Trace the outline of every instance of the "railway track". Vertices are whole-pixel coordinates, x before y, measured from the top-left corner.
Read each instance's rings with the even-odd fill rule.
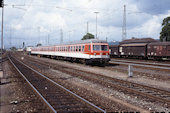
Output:
[[[150,68],[161,69],[170,70],[170,64],[166,64],[154,63],[146,62],[132,61],[124,60],[110,59],[112,60],[108,63],[114,64],[118,64],[129,65],[129,64],[135,66],[145,67]]]
[[[136,83],[128,81],[118,79],[106,76],[99,74],[94,73],[85,71],[80,69],[77,69],[69,67],[69,68],[64,66],[58,65],[54,63],[42,62],[43,61],[34,60],[30,58],[28,59],[34,63],[30,65],[34,65],[36,62],[36,64],[35,68],[37,65],[42,66],[42,65],[48,67],[52,68],[56,70],[58,70],[64,73],[68,74],[72,76],[79,77],[79,78],[87,80],[92,81],[98,84],[103,85],[106,87],[110,87],[111,88],[116,89],[125,93],[131,94],[132,95],[139,96],[146,99],[146,100],[154,102],[157,101],[167,105],[169,108],[170,104],[170,91],[160,89],[151,87]]]
[[[17,70],[23,77],[27,82],[34,90],[40,97],[50,110],[50,112],[90,112],[105,112],[105,111],[93,104],[79,96],[69,90],[58,84],[49,78],[40,73],[22,62],[12,57],[8,57],[10,61]]]
[[[139,61],[135,60],[137,61],[132,60],[134,61],[130,60],[118,59],[116,59],[112,58],[111,61],[116,61],[128,63],[142,64],[148,65],[159,66],[170,67],[170,64],[163,63],[153,62],[140,61],[138,60]],[[149,60],[148,59],[148,61],[149,61]]]
[[[9,59],[6,57],[1,59],[0,58],[0,63],[4,62],[5,61]]]

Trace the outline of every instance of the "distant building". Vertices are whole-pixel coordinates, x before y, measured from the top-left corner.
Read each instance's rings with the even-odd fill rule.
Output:
[[[110,42],[107,43],[110,45],[119,45],[119,42],[114,40]]]
[[[23,48],[18,48],[17,51],[23,51]]]

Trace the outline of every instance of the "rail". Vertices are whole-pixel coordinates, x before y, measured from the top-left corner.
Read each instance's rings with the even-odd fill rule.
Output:
[[[35,70],[22,62],[16,59],[14,60],[16,60],[22,64],[36,73],[48,80],[58,86],[63,89],[67,92],[78,98],[89,105],[93,107],[101,112],[106,113],[106,111],[105,111],[99,107],[90,102],[83,98],[72,92],[59,84],[49,78]],[[35,88],[26,78],[19,70],[11,60],[8,56],[8,58],[9,58],[11,62],[17,70],[31,86],[31,88],[32,86],[34,90],[35,89],[37,93],[38,93],[41,98],[43,98],[44,102],[50,107],[48,108],[51,108],[54,113],[56,113],[56,111],[54,109],[47,101]]]
[[[118,61],[123,62],[136,63],[144,64],[153,65],[166,66],[170,67],[170,64],[157,63],[153,63],[143,62],[131,61],[123,60],[111,59],[111,61]]]
[[[71,74],[71,75],[77,77],[81,75],[78,72],[75,71],[82,71],[81,72],[81,73],[83,72],[89,75],[94,75],[89,77],[85,75],[82,75],[80,76],[84,79],[94,81],[97,83],[102,84],[106,86],[111,86],[115,87],[114,86],[118,87],[118,89],[124,89],[130,92],[135,92],[139,95],[144,95],[145,97],[149,97],[153,99],[160,100],[158,101],[170,103],[170,100],[163,97],[159,97],[161,93],[162,94],[165,95],[165,93],[168,97],[169,99],[170,92],[165,90],[159,89],[152,87],[136,83],[128,81],[122,80],[115,78],[113,78],[101,75],[102,74],[97,74],[92,72],[88,72],[80,69],[71,68],[72,70],[76,70],[72,72],[72,71],[67,70],[63,70],[63,68],[65,69],[66,67],[62,67],[61,65],[53,64],[52,65],[34,60],[32,61],[37,62],[41,64],[41,65],[45,65],[49,66],[54,69],[56,69],[62,72],[62,73]],[[151,89],[153,91],[151,92],[155,94],[153,94],[151,94],[146,92],[146,91],[150,92]],[[106,82],[105,80],[109,80],[109,83],[108,81]],[[99,79],[100,77],[104,79]],[[137,87],[135,88],[133,90],[133,87]],[[145,91],[142,90],[146,89],[145,90]],[[139,89],[141,90],[136,90]],[[154,93],[158,93],[156,94]]]
[[[48,102],[39,92],[28,80],[21,72],[12,61],[10,57],[8,55],[8,58],[12,64],[19,73],[19,74],[23,75],[22,76],[31,87],[40,97],[49,108],[55,113],[57,113],[55,110]]]
[[[125,63],[117,61],[111,61],[108,63],[115,64],[120,64],[129,65],[136,66],[145,67],[152,68],[163,69],[170,70],[170,67],[165,67],[155,66],[147,65],[139,64],[129,63]]]

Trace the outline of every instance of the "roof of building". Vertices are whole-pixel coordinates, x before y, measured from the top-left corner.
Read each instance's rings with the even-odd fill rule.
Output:
[[[148,44],[149,45],[169,45],[170,47],[170,42],[156,42]]]
[[[131,38],[133,39],[128,39],[121,42],[119,43],[122,44],[135,43],[145,43],[158,42],[158,41],[152,38]]]
[[[148,44],[146,43],[132,43],[128,44],[123,44],[120,46],[146,46]]]

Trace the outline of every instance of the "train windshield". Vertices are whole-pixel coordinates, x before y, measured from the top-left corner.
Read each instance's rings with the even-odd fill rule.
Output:
[[[108,49],[107,45],[93,45],[93,50],[96,51],[108,51]]]
[[[106,45],[101,45],[101,50],[104,51],[108,51],[108,46]]]

